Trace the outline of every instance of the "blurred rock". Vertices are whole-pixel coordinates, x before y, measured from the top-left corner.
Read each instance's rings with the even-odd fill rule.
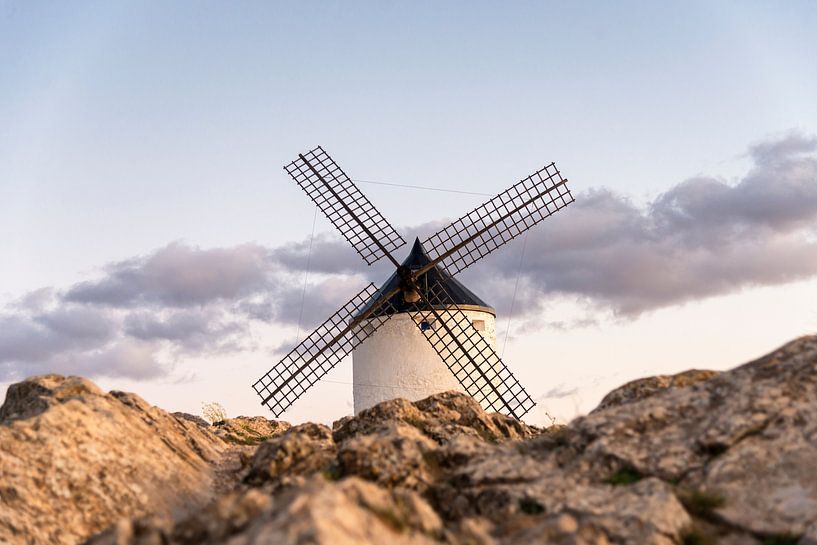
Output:
[[[390,491],[355,478],[331,484],[320,478],[307,480],[298,489],[289,489],[273,497],[254,489],[229,494],[195,515],[180,521],[171,529],[163,521],[145,520],[123,523],[91,539],[87,545],[145,545],[149,543],[183,545],[204,545],[226,543],[233,545],[276,545],[309,543],[316,545],[430,545],[439,543],[444,533],[442,522],[431,507],[415,493],[408,491]]]
[[[303,481],[304,478],[318,473],[330,472],[335,461],[336,450],[331,431],[328,427],[319,424],[307,423],[289,429],[280,435],[260,445],[249,463],[248,473],[244,480],[247,484],[255,486],[265,486],[271,489]]]
[[[228,447],[223,441],[188,420],[177,418],[148,404],[136,395],[119,392],[106,393],[84,378],[47,375],[32,378],[9,387],[6,401],[0,411],[0,543],[57,545],[77,543],[122,518],[157,512],[179,513],[205,505],[212,497],[213,469]]]
[[[490,442],[531,437],[538,434],[540,430],[510,417],[497,413],[486,413],[473,398],[455,391],[437,394],[413,403],[403,399],[397,399],[384,402],[361,412],[357,416],[344,418],[333,425],[335,441],[340,442],[351,436],[369,433],[375,430],[384,422],[399,420],[416,428],[439,443],[457,435],[469,434]]]
[[[704,381],[718,375],[718,372],[709,370],[689,370],[673,375],[661,375],[634,380],[609,392],[602,400],[597,408],[591,412],[594,412],[644,399],[664,390],[684,387]]]
[[[280,544],[391,543],[403,544],[500,545],[546,543],[563,545],[737,543],[817,543],[817,336],[800,338],[760,359],[724,373],[696,371],[635,381],[610,393],[599,408],[565,426],[538,429],[501,415],[485,413],[471,397],[448,391],[417,402],[394,399],[328,426],[310,423],[294,426],[261,418],[237,418],[209,427],[186,416],[175,417],[148,405],[134,394],[103,393],[90,382],[74,377],[39,377],[13,386],[0,413],[0,503],[0,543],[75,543],[95,531],[106,529],[88,541],[96,545]]]
[[[229,418],[217,423],[213,424],[211,431],[225,440],[232,443],[247,445],[257,445],[289,429],[291,425],[286,422],[274,420],[269,420],[261,416],[251,417],[240,416],[235,418]]]
[[[171,414],[178,418],[184,419],[189,421],[203,428],[209,428],[211,424],[201,417],[200,416],[182,412],[175,412]]]

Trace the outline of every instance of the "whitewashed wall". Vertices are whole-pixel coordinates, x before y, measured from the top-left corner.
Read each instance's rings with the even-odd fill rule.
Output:
[[[464,391],[407,313],[397,313],[353,352],[353,381],[354,409],[357,413],[382,401],[397,398],[402,398],[415,401],[436,393],[449,390]],[[496,328],[494,315],[488,312],[475,310],[464,310],[465,314],[472,320],[484,320],[486,329],[482,333],[492,347],[496,349]]]

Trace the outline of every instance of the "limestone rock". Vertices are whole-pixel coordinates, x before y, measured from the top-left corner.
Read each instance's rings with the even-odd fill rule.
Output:
[[[541,431],[498,413],[486,413],[474,399],[462,393],[452,391],[438,394],[416,402],[399,399],[383,402],[352,417],[348,417],[335,423],[333,436],[338,446],[338,469],[342,475],[355,475],[389,487],[402,487],[424,492],[438,476],[440,463],[444,460],[449,464],[458,454],[460,462],[469,456],[459,449],[478,449],[485,445],[534,436]]]
[[[384,424],[377,432],[355,436],[348,439],[340,446],[338,454],[339,470],[346,475],[356,475],[388,487],[395,487],[399,486],[417,490],[423,490],[434,478],[429,460],[438,445],[416,428],[401,421]]]
[[[645,397],[611,405],[573,422],[569,427],[547,432],[523,442],[458,449],[459,464],[441,464],[446,471],[431,489],[433,504],[446,519],[480,516],[505,525],[527,512],[550,518],[566,512],[575,515],[581,530],[588,524],[602,530],[613,542],[666,543],[680,540],[692,518],[713,522],[722,538],[733,540],[805,535],[817,517],[817,403],[817,336],[797,340],[758,360],[684,387],[668,388]],[[499,535],[509,535],[509,528],[498,530]],[[612,508],[608,515],[598,509]]]
[[[503,543],[510,545],[532,545],[544,543],[555,545],[606,545],[610,543],[605,532],[601,527],[591,524],[580,524],[576,517],[570,514],[564,513],[547,517],[526,529],[515,532],[503,539]]]
[[[625,470],[640,475],[654,475],[711,499],[704,516],[721,520],[727,525],[758,536],[803,535],[817,516],[817,403],[817,336],[797,339],[760,359],[684,388],[666,390],[645,399],[595,412],[571,424],[570,447],[577,454],[564,470],[593,480]]]
[[[18,544],[71,545],[112,524],[120,517],[131,517],[153,512],[176,513],[202,505],[211,495],[212,467],[225,452],[225,443],[189,421],[177,418],[148,404],[136,395],[113,392],[107,395],[87,379],[46,374],[11,386],[0,413],[0,543]]]
[[[90,540],[87,545],[142,545],[149,543],[176,545],[203,545],[227,543],[231,545],[282,545],[308,543],[316,545],[378,545],[386,543],[400,545],[427,545],[438,544],[443,535],[442,521],[422,498],[410,491],[389,491],[356,478],[350,478],[337,483],[329,483],[319,477],[305,481],[300,487],[286,490],[273,497],[255,489],[229,494],[199,513],[181,521],[171,529],[161,521],[143,520],[123,523],[121,528],[114,528]]]
[[[758,360],[724,373],[695,372],[640,381],[613,392],[599,409],[564,426],[538,430],[501,415],[485,413],[472,398],[450,391],[414,403],[394,399],[335,423],[333,429],[317,424],[288,425],[264,419],[234,419],[218,426],[202,426],[186,418],[168,415],[129,393],[104,394],[89,381],[43,376],[15,386],[0,413],[0,464],[4,477],[0,489],[0,542],[20,543],[32,531],[32,543],[72,543],[105,524],[110,527],[90,541],[96,545],[326,543],[432,543],[492,545],[548,543],[571,545],[719,543],[815,543],[817,515],[817,336],[800,338]],[[244,438],[270,436],[256,447]],[[249,455],[243,464],[235,462],[236,452]],[[66,538],[54,532],[61,527],[70,529]]]
[[[814,521],[807,529],[805,533],[801,537],[797,544],[798,545],[817,545],[817,521]]]
[[[59,375],[44,375],[36,377],[11,385],[8,389],[4,403],[0,408],[0,423],[9,424],[16,420],[31,418],[41,414],[50,408],[85,397],[97,397],[105,394],[100,389],[90,381],[81,377],[63,377]]]
[[[708,380],[720,373],[709,370],[689,370],[673,375],[659,375],[635,380],[625,384],[609,392],[602,400],[594,412],[647,398],[666,389],[680,388]]]
[[[291,425],[286,422],[274,420],[270,420],[260,416],[252,417],[239,416],[235,418],[230,418],[212,425],[211,431],[225,440],[232,443],[247,445],[257,445],[289,429]]]
[[[329,428],[319,424],[308,423],[293,427],[260,445],[249,463],[248,473],[244,482],[254,486],[268,485],[269,489],[296,482],[303,477],[325,472],[332,472],[337,450]]]
[[[399,420],[417,428],[426,435],[440,443],[456,435],[470,434],[492,442],[530,437],[538,434],[540,430],[517,420],[498,413],[486,413],[474,399],[464,394],[454,391],[450,391],[431,396],[427,398],[413,403],[404,399],[397,399],[381,403],[361,412],[357,416],[344,418],[333,425],[335,441],[340,442],[353,435],[369,433],[378,428],[383,422]]]
[[[187,420],[203,428],[210,428],[210,423],[203,418],[199,416],[188,413],[182,412],[173,412],[172,415],[178,418]]]
[[[692,521],[674,492],[672,486],[657,479],[645,479],[630,486],[616,486],[603,482],[590,482],[562,470],[554,458],[539,460],[512,444],[486,446],[466,463],[453,469],[431,489],[432,503],[447,520],[478,516],[487,518],[497,526],[497,533],[511,543],[536,542],[536,535],[552,535],[552,541],[568,543],[604,543],[607,538],[614,542],[664,545],[680,539],[684,529]],[[568,515],[575,520],[575,530],[557,532],[553,526],[555,520]]]

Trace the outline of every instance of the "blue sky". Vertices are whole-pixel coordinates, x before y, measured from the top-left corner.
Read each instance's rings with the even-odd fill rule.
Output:
[[[753,168],[750,146],[796,132],[806,139],[817,132],[817,7],[810,2],[546,3],[338,3],[94,2],[65,4],[0,1],[0,256],[0,294],[9,301],[48,285],[61,290],[99,275],[104,265],[150,254],[176,240],[202,249],[254,243],[271,249],[310,236],[313,208],[280,168],[300,152],[321,143],[354,178],[495,193],[554,159],[577,192],[601,187],[645,205],[684,180],[702,175],[735,185]],[[360,185],[394,225],[411,227],[455,217],[482,202],[480,197]],[[776,283],[752,292],[753,279],[732,295],[748,306],[768,288],[776,299],[812,292],[813,285]],[[744,352],[719,352],[710,340],[699,348],[734,364],[785,337],[782,329],[747,346]],[[570,333],[539,332],[518,341],[518,365],[524,367],[536,338],[561,335],[559,351],[580,350]],[[652,314],[584,332],[585,339],[623,328],[620,339],[664,318]],[[160,388],[158,379],[131,386],[157,403],[180,397]],[[250,361],[263,374],[264,333],[256,333],[259,348],[222,357]],[[793,324],[783,321],[793,337],[809,328],[807,307]],[[706,301],[706,312],[733,316],[727,300]],[[174,382],[185,376],[185,357],[176,357]],[[663,372],[679,362],[631,371]],[[655,348],[642,348],[644,361],[654,360]],[[659,312],[689,313],[691,309],[670,306]],[[330,232],[331,225],[319,218],[318,232]],[[586,360],[586,376],[602,376]],[[222,356],[208,354],[208,365],[217,366]],[[178,402],[193,411],[198,398]],[[236,393],[235,410],[248,410]]]

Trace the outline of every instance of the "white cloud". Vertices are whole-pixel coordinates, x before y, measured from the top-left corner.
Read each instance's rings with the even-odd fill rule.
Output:
[[[817,138],[794,134],[753,145],[748,152],[754,166],[737,184],[702,175],[679,183],[643,207],[603,188],[577,193],[575,203],[530,232],[521,269],[518,251],[498,250],[461,275],[464,281],[506,316],[516,274],[521,274],[514,314],[523,318],[535,315],[553,298],[566,296],[584,302],[589,315],[565,321],[550,320],[551,328],[592,322],[595,310],[606,310],[626,319],[660,308],[734,292],[752,286],[776,285],[817,276]],[[0,381],[48,371],[150,379],[171,369],[158,355],[211,355],[247,349],[252,321],[294,326],[300,320],[303,282],[309,244],[303,241],[272,248],[247,243],[231,248],[203,249],[175,242],[148,254],[105,266],[100,277],[77,284],[63,291],[47,287],[24,296],[0,311]],[[388,262],[365,268],[353,250],[340,238],[320,234],[314,242],[309,266],[312,274],[301,321],[306,329],[323,320],[369,280],[381,284],[391,272]],[[402,229],[408,241],[417,233],[429,234],[442,226],[429,224]]]

